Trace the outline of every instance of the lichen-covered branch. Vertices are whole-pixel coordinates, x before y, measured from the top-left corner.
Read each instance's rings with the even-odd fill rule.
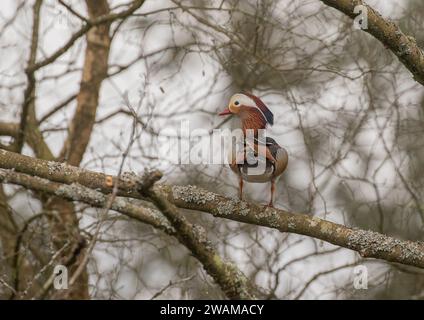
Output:
[[[424,85],[424,53],[418,45],[413,37],[405,35],[399,27],[394,22],[382,17],[380,13],[365,3],[361,0],[321,0],[323,3],[340,11],[351,18],[353,19],[358,15],[354,11],[355,6],[362,5],[367,8],[368,20],[368,28],[364,29],[364,31],[370,34],[381,42],[385,46],[390,49],[413,75],[414,79],[421,84]]]
[[[179,212],[176,206],[167,199],[167,195],[162,192],[160,188],[153,188],[153,184],[163,176],[160,172],[156,171],[149,174],[144,175],[142,179],[137,182],[137,189],[151,200],[169,221],[176,231],[176,236],[180,242],[184,244],[202,263],[207,272],[212,276],[222,289],[228,298],[233,299],[253,299],[254,295],[251,292],[248,279],[232,264],[224,261],[213,248],[205,236],[205,232],[201,227],[193,225]]]
[[[208,212],[215,216],[276,229],[282,232],[289,232],[309,236],[326,241],[333,244],[359,252],[361,256],[381,259],[424,268],[424,244],[416,242],[406,241],[393,238],[376,232],[351,228],[325,220],[300,213],[294,213],[279,209],[270,208],[225,197],[194,186],[162,186],[172,200],[178,207]]]
[[[12,170],[8,170],[0,169],[0,182],[7,183],[17,184],[29,189],[60,197],[70,201],[77,201],[86,203],[94,207],[103,208],[106,206],[108,199],[107,195],[95,190],[86,187],[77,183],[70,184],[70,185],[53,182],[49,180],[24,174],[18,173]],[[165,217],[161,213],[154,209],[148,208],[137,203],[133,203],[123,198],[118,197],[112,202],[111,209],[143,223],[149,224],[156,228],[160,229],[170,235],[174,235],[175,231]]]
[[[202,264],[205,269],[222,289],[229,299],[254,299],[248,280],[242,272],[234,265],[223,260],[212,246],[205,236],[206,232],[201,227],[193,225],[184,216],[180,214],[175,206],[167,201],[165,197],[156,191],[149,191],[149,196],[163,214],[154,209],[148,208],[137,203],[133,203],[128,199],[116,197],[109,208],[129,217],[150,225],[163,231],[169,235],[175,236]],[[0,182],[20,185],[26,188],[63,198],[72,201],[84,202],[94,207],[104,208],[108,203],[108,197],[102,193],[76,183],[69,185],[55,182],[10,170],[0,169]]]
[[[289,232],[308,236],[323,240],[338,246],[357,251],[364,257],[376,258],[408,265],[424,268],[424,244],[420,242],[415,242],[397,239],[376,232],[351,228],[325,220],[299,213],[291,212],[279,209],[268,208],[252,203],[233,199],[193,186],[175,186],[156,184],[154,188],[165,196],[167,200],[180,208],[195,210],[209,213],[215,216],[237,221],[276,229],[282,232]],[[98,190],[104,193],[111,193],[114,177],[55,162],[36,159],[0,149],[0,168],[10,169],[54,181],[67,184],[78,183],[92,189]],[[142,198],[137,190],[137,179],[126,174],[126,178],[119,182],[120,188],[118,195],[136,198]]]

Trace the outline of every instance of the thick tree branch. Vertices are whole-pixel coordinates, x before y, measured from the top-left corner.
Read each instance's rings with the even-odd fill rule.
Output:
[[[168,201],[181,208],[206,212],[218,217],[276,229],[282,232],[289,232],[309,236],[326,241],[335,245],[359,252],[364,257],[369,257],[424,268],[424,243],[397,239],[375,232],[351,228],[318,218],[299,213],[294,213],[279,209],[266,208],[255,204],[229,198],[192,186],[171,186],[161,184],[153,188],[165,195]],[[0,168],[13,169],[18,172],[36,176],[53,181],[68,184],[77,183],[104,193],[111,193],[114,177],[55,162],[36,159],[0,149]],[[137,178],[127,177],[118,183],[121,189],[117,195],[136,198],[140,198],[137,188]]]
[[[84,63],[80,88],[77,98],[77,107],[71,123],[70,123],[68,136],[62,149],[60,158],[65,160],[70,164],[78,166],[82,159],[91,136],[97,110],[100,90],[102,82],[106,77],[108,72],[108,60],[111,42],[111,38],[109,34],[110,21],[90,29],[87,34],[87,46],[85,52]],[[86,0],[87,9],[89,13],[90,19],[95,19],[107,15],[111,12],[107,0],[100,1]]]
[[[190,223],[184,216],[180,214],[176,206],[168,201],[166,194],[159,189],[153,188],[153,184],[162,177],[161,173],[157,171],[145,175],[142,179],[137,181],[137,187],[139,191],[150,199],[169,221],[176,231],[176,236],[182,244],[184,244],[202,263],[207,272],[212,276],[222,289],[228,298],[233,299],[253,299],[254,295],[251,292],[248,279],[233,265],[224,261],[211,246],[205,235],[205,231],[201,228]]]
[[[125,198],[116,198],[110,206],[110,208],[129,217],[150,225],[163,231],[169,235],[175,236],[179,242],[188,248],[191,252],[202,264],[207,272],[218,284],[229,299],[253,299],[254,297],[249,286],[247,278],[233,265],[223,260],[212,246],[207,239],[203,229],[190,223],[183,215],[179,214],[177,209],[173,204],[169,203],[163,195],[156,191],[147,191],[152,201],[156,204],[163,214],[154,209],[144,207],[139,203],[135,203]],[[72,201],[79,201],[92,205],[93,207],[104,208],[109,202],[108,196],[99,192],[76,183],[69,185],[53,182],[43,178],[36,177],[10,170],[0,169],[0,182],[16,184],[32,190],[45,193],[66,199]]]
[[[10,122],[0,122],[0,136],[4,136],[15,137],[18,135],[19,129],[19,124],[14,123]]]
[[[340,11],[353,19],[358,15],[354,10],[355,6],[362,5],[366,7],[368,12],[368,28],[363,30],[365,31],[377,39],[394,53],[405,66],[413,75],[414,79],[421,84],[424,85],[424,54],[422,50],[417,44],[414,38],[404,34],[396,24],[388,19],[384,19],[379,12],[374,9],[360,0],[321,0],[323,3]]]
[[[28,189],[54,195],[70,201],[77,201],[86,203],[94,207],[103,208],[107,205],[108,198],[106,195],[102,193],[75,183],[69,185],[51,181],[49,180],[24,174],[17,173],[12,170],[8,170],[0,169],[0,181],[3,183],[10,183],[23,186]],[[175,231],[165,217],[161,213],[156,210],[144,207],[137,203],[130,202],[123,198],[116,198],[110,209],[120,212],[129,217],[144,223],[151,225],[156,228],[160,229],[169,235],[174,235]]]
[[[38,0],[34,3],[33,10],[33,23],[32,30],[31,43],[27,67],[25,71],[27,80],[27,85],[24,92],[24,97],[22,107],[21,117],[20,121],[19,130],[15,139],[14,144],[14,148],[17,152],[21,152],[23,146],[25,141],[26,128],[28,120],[29,109],[34,105],[35,87],[36,80],[35,79],[34,70],[31,69],[34,64],[36,60],[39,36],[40,15],[42,0]]]

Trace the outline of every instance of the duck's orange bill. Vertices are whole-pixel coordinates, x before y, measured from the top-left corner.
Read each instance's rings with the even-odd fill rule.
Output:
[[[218,115],[222,116],[225,115],[230,115],[231,113],[231,112],[227,107],[226,109],[218,114]]]

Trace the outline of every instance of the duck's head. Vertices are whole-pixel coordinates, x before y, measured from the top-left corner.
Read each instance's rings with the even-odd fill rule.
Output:
[[[263,102],[261,99],[252,94],[248,93],[237,93],[231,97],[227,108],[223,111],[218,114],[222,116],[227,115],[235,115],[241,118],[243,129],[265,129],[267,124],[273,125],[273,114]]]

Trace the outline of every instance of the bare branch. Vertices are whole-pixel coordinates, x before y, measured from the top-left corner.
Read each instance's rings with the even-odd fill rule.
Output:
[[[375,232],[352,228],[304,214],[291,212],[279,209],[268,208],[252,203],[237,200],[222,196],[194,186],[183,186],[155,185],[155,190],[165,195],[168,201],[181,208],[206,212],[215,216],[232,220],[276,229],[282,232],[289,232],[308,236],[323,240],[338,246],[356,251],[364,257],[381,259],[392,262],[424,268],[424,247],[422,243],[403,240],[398,239]],[[100,173],[90,171],[60,163],[32,158],[3,150],[0,150],[0,167],[6,169],[13,169],[18,172],[37,176],[52,181],[69,184],[77,183],[104,193],[112,192],[110,181],[117,178]],[[137,198],[141,198],[137,190],[137,180],[127,179],[119,183],[121,190],[118,195]]]
[[[8,122],[0,122],[0,136],[5,136],[16,137],[19,131],[19,125],[14,123]]]
[[[229,298],[236,299],[251,299],[255,297],[250,291],[247,278],[233,265],[224,261],[212,247],[211,243],[206,239],[205,231],[187,221],[184,216],[180,215],[174,205],[170,204],[164,197],[155,191],[149,193],[153,201],[168,219],[155,210],[131,203],[128,199],[120,198],[116,199],[111,203],[109,197],[97,191],[90,189],[78,184],[66,185],[50,181],[46,179],[35,177],[9,170],[0,169],[0,182],[17,184],[33,190],[42,192],[73,201],[79,201],[87,203],[95,207],[103,208],[107,205],[111,209],[142,222],[164,231],[168,234],[174,236],[193,253],[193,254],[202,264],[207,272],[212,276]]]
[[[24,94],[24,100],[23,102],[19,130],[16,139],[14,143],[14,148],[17,152],[21,152],[23,145],[25,141],[25,133],[28,120],[29,109],[34,102],[35,88],[35,79],[34,70],[32,70],[32,66],[35,64],[37,53],[39,33],[40,17],[40,13],[42,2],[42,0],[37,0],[33,7],[33,21],[31,41],[29,57],[26,70],[27,84]]]
[[[65,45],[55,51],[52,55],[48,57],[43,60],[36,63],[31,67],[31,70],[37,70],[53,62],[65,53],[68,49],[72,47],[75,42],[81,37],[87,33],[90,29],[101,24],[110,23],[116,20],[123,19],[129,16],[140,7],[144,2],[144,0],[136,0],[128,9],[118,13],[115,13],[104,16],[102,16],[87,23],[79,30],[71,36],[71,38],[67,41]]]
[[[85,53],[84,64],[81,83],[79,92],[77,96],[77,107],[72,121],[69,127],[69,134],[61,152],[61,159],[65,159],[69,163],[73,165],[78,165],[82,159],[89,141],[94,123],[97,109],[100,87],[108,72],[108,60],[111,42],[109,32],[110,26],[110,22],[95,27],[90,30],[87,35],[87,45]],[[107,1],[91,1],[87,0],[86,2],[91,20],[103,16],[108,15],[110,11]]]
[[[249,286],[249,282],[245,275],[238,270],[235,266],[224,261],[212,247],[205,235],[205,231],[201,228],[190,223],[184,216],[180,214],[176,206],[168,201],[166,195],[162,193],[160,189],[154,189],[153,184],[163,176],[160,172],[157,171],[144,175],[141,181],[138,181],[138,188],[142,193],[147,195],[158,208],[165,215],[177,232],[176,235],[180,242],[184,244],[202,263],[207,272],[211,275],[230,299],[253,299],[254,297]]]
[[[412,74],[415,80],[424,86],[424,53],[418,45],[413,37],[405,35],[399,27],[394,22],[382,17],[380,13],[365,3],[361,0],[320,0],[325,4],[334,8],[342,12],[353,19],[358,15],[354,12],[354,8],[359,5],[365,6],[367,8],[368,20],[368,28],[364,29],[364,30],[380,41],[383,45],[391,50]]]

